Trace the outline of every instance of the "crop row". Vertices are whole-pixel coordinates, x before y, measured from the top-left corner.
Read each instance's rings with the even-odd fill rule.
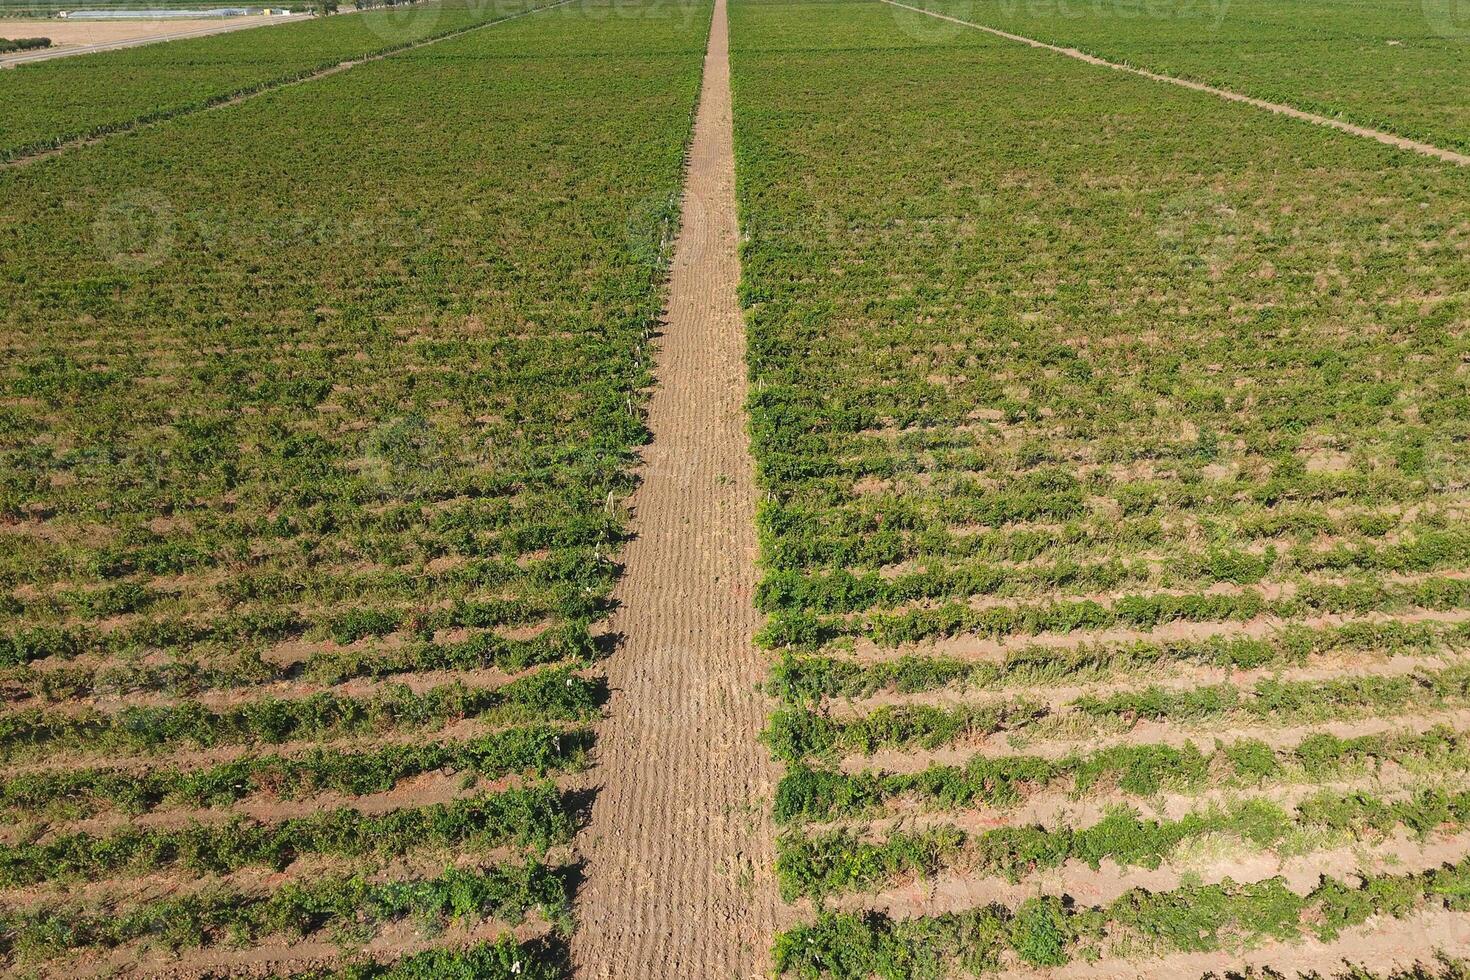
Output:
[[[1073,860],[1097,870],[1105,859],[1124,867],[1158,868],[1183,844],[1213,836],[1241,842],[1254,849],[1296,854],[1350,843],[1381,842],[1399,829],[1422,840],[1434,831],[1450,834],[1465,830],[1470,813],[1470,791],[1425,790],[1403,799],[1386,800],[1369,794],[1319,794],[1289,809],[1263,798],[1208,808],[1173,819],[1146,818],[1130,808],[1117,808],[1089,827],[1008,826],[971,834],[950,825],[915,831],[893,831],[871,843],[850,830],[835,830],[812,836],[790,832],[778,842],[777,872],[784,898],[819,896],[845,890],[867,890],[908,876],[930,876],[948,866],[976,877],[1000,876],[1016,882],[1033,872],[1057,868]]]
[[[1443,612],[1470,608],[1470,580],[1446,575],[1399,583],[1366,578],[1342,583],[1306,583],[1281,598],[1271,598],[1263,588],[1185,593],[1127,593],[1102,603],[1094,599],[1053,599],[1036,602],[974,606],[956,601],[894,612],[877,610],[844,619],[806,610],[776,614],[769,619],[760,636],[767,645],[812,649],[841,636],[863,637],[887,646],[965,635],[1000,637],[1122,628],[1144,630],[1175,622],[1241,622],[1265,616],[1288,620],[1327,614],[1400,613],[1424,610]]]
[[[312,970],[289,974],[301,980],[437,980],[444,977],[471,977],[477,980],[554,980],[565,975],[560,962],[565,956],[549,948],[546,941],[518,942],[509,935],[494,942],[476,944],[466,949],[434,949],[408,956],[391,963],[359,962],[324,970]]]
[[[342,644],[403,632],[420,642],[394,654],[416,670],[465,664],[516,666],[560,653],[549,648],[559,641],[585,645],[588,641],[575,627],[602,610],[601,598],[590,586],[564,582],[552,596],[458,600],[447,608],[427,610],[369,605],[329,614],[316,626],[288,608],[263,604],[202,621],[184,617],[162,616],[132,619],[105,630],[89,625],[55,625],[29,622],[0,637],[0,666],[19,666],[50,658],[69,660],[88,654],[119,656],[187,646],[272,642],[314,633]],[[481,638],[450,645],[432,643],[433,634],[441,630],[528,626],[559,614],[571,618],[544,639],[529,643]],[[146,607],[149,597],[131,587],[90,592],[85,601],[88,616],[119,617]],[[344,675],[356,657],[370,663],[372,651],[317,651],[315,661],[323,676]]]
[[[1288,724],[1395,714],[1412,708],[1421,713],[1470,705],[1470,667],[1464,664],[1394,676],[1346,676],[1320,680],[1261,680],[1248,687],[1223,682],[1173,690],[1152,686],[1103,695],[1082,695],[1055,709],[1024,699],[967,704],[946,708],[923,705],[882,706],[856,719],[837,719],[806,709],[774,711],[764,737],[778,758],[790,761],[852,753],[870,754],[882,747],[934,747],[1004,732],[1041,735],[1129,730],[1142,720],[1192,725],[1225,721]]]
[[[802,609],[831,613],[855,612],[875,606],[891,606],[918,601],[982,595],[1009,596],[1055,595],[1102,590],[1143,583],[1174,589],[1218,583],[1255,584],[1267,578],[1309,573],[1408,574],[1462,567],[1470,558],[1470,535],[1458,530],[1419,534],[1412,539],[1375,547],[1298,548],[1281,554],[1270,548],[1261,553],[1237,548],[1216,548],[1204,553],[1165,559],[1063,560],[1051,563],[1029,562],[1022,568],[981,562],[886,575],[875,571],[857,574],[844,570],[804,576],[794,572],[772,573],[762,583],[756,599],[762,611],[775,612]]]
[[[866,815],[897,801],[912,801],[927,809],[983,807],[1008,808],[1047,789],[1062,790],[1074,799],[1112,792],[1147,798],[1162,791],[1195,792],[1214,786],[1249,788],[1377,772],[1390,762],[1422,772],[1470,772],[1470,745],[1464,735],[1441,725],[1420,733],[1393,732],[1342,737],[1319,731],[1279,750],[1258,739],[1245,738],[1219,742],[1207,752],[1190,741],[1179,747],[1161,744],[1123,745],[1051,759],[1034,755],[976,756],[961,766],[935,764],[918,773],[841,773],[794,763],[783,777],[775,795],[775,816],[779,822],[822,821]]]
[[[1317,627],[1291,624],[1266,637],[1219,635],[1199,639],[1090,643],[1067,646],[1028,645],[1013,649],[990,661],[952,656],[905,654],[889,660],[863,664],[843,657],[786,653],[773,665],[767,687],[771,694],[790,704],[817,703],[825,699],[869,697],[881,691],[909,694],[943,688],[986,689],[1042,684],[1089,682],[1158,672],[1173,667],[1196,666],[1246,670],[1304,665],[1317,657],[1337,654],[1363,660],[1426,655],[1462,650],[1469,630],[1464,623],[1363,621]]]
[[[1180,561],[1196,553],[1201,539],[1217,550],[1278,540],[1285,547],[1296,541],[1297,559],[1309,568],[1314,558],[1300,547],[1322,541],[1333,542],[1323,561],[1352,561],[1351,556],[1337,557],[1348,544],[1360,548],[1391,533],[1440,533],[1453,525],[1458,510],[1427,497],[1419,504],[1427,510],[1409,521],[1397,508],[1375,499],[1358,504],[1328,501],[1314,502],[1234,503],[1208,514],[1135,503],[1154,499],[1161,488],[1122,497],[1119,507],[1142,512],[1122,513],[1085,505],[1053,514],[1048,506],[1037,511],[1040,527],[1018,507],[1015,524],[952,526],[932,515],[921,515],[902,495],[892,494],[876,499],[866,494],[850,505],[851,487],[833,495],[833,501],[766,506],[765,560],[772,568],[877,568],[914,560],[935,559],[1021,563],[1045,557],[1064,559],[1082,554],[1119,559],[1171,549],[1170,556]]]
[[[494,866],[482,871],[450,869],[437,878],[376,883],[363,876],[325,877],[304,883],[288,883],[269,893],[242,892],[221,888],[186,897],[147,901],[125,910],[67,903],[0,912],[0,957],[22,963],[89,949],[108,949],[143,940],[163,950],[178,951],[225,942],[253,942],[269,936],[308,936],[327,928],[359,932],[405,918],[438,925],[469,918],[495,918],[516,923],[538,908],[548,920],[565,920],[570,913],[566,882],[561,872],[533,860],[524,864]]]
[[[896,920],[883,915],[826,914],[781,936],[776,945],[777,970],[797,977],[860,980],[875,976],[890,980],[957,972],[983,977],[998,972],[1007,954],[1030,966],[1055,967],[1081,957],[1096,958],[1113,945],[1130,941],[1134,951],[1195,952],[1218,950],[1231,943],[1297,940],[1310,936],[1326,942],[1375,916],[1403,917],[1432,906],[1464,912],[1470,888],[1470,861],[1415,874],[1367,876],[1357,885],[1326,876],[1305,896],[1291,890],[1280,877],[1256,883],[1185,886],[1161,893],[1134,888],[1107,906],[1074,906],[1054,897],[1031,898],[1013,910],[996,905],[933,917]]]
[[[323,692],[293,701],[266,697],[215,710],[195,701],[157,707],[129,706],[115,712],[26,709],[0,714],[0,758],[16,758],[59,749],[154,752],[183,744],[204,747],[240,744],[276,744],[296,740],[334,738],[398,729],[432,730],[454,720],[471,717],[502,724],[542,720],[582,721],[593,717],[604,698],[603,683],[557,668],[526,676],[496,688],[469,687],[457,681],[416,693],[406,686],[391,686],[364,697]]]
[[[574,828],[565,801],[552,784],[542,783],[420,807],[409,807],[371,816],[349,806],[268,824],[239,817],[217,825],[194,823],[178,829],[126,829],[107,834],[79,832],[56,835],[41,843],[0,845],[0,886],[16,887],[51,880],[96,880],[121,873],[139,875],[177,866],[198,875],[223,875],[252,865],[282,870],[303,855],[398,857],[420,847],[473,851],[509,844],[540,849],[569,841]]]
[[[111,809],[137,815],[163,806],[220,808],[259,794],[290,800],[324,792],[361,795],[388,791],[403,781],[438,769],[493,779],[516,774],[544,775],[582,769],[591,740],[591,730],[535,724],[478,735],[462,742],[413,742],[352,750],[315,747],[302,755],[251,755],[195,770],[154,763],[138,772],[108,767],[52,770],[15,774],[0,782],[0,804],[15,815],[85,816]]]
[[[204,690],[255,686],[298,678],[329,684],[360,677],[376,678],[423,671],[468,671],[495,668],[514,673],[538,665],[568,661],[587,662],[598,653],[585,622],[554,625],[532,637],[510,639],[487,631],[453,643],[421,640],[390,647],[314,649],[304,661],[283,666],[267,662],[257,650],[209,660],[179,658],[166,663],[128,662],[103,665],[71,665],[38,669],[27,666],[0,670],[0,696],[14,701],[31,697],[52,703],[95,696],[157,691],[178,695],[196,694]]]

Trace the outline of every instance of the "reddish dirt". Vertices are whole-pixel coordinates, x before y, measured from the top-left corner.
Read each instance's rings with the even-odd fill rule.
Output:
[[[633,498],[636,539],[629,545],[612,628],[627,640],[608,662],[613,698],[598,740],[598,790],[586,839],[587,880],[579,899],[573,957],[579,976],[591,978],[729,978],[765,976],[776,911],[769,801],[778,772],[757,740],[767,708],[758,690],[765,666],[751,639],[759,623],[752,599],[756,582],[755,489],[743,409],[746,390],[743,326],[736,295],[738,272],[732,129],[725,0],[716,1],[689,164],[681,231],[675,245],[670,296],[649,417],[653,440],[645,453],[641,487]]]

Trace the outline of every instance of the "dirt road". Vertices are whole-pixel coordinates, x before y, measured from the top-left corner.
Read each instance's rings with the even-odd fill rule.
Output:
[[[289,16],[260,16],[217,19],[90,21],[70,21],[36,18],[0,20],[0,38],[49,37],[53,42],[53,47],[0,55],[0,68],[62,57],[208,35],[305,19],[302,15]]]
[[[653,443],[646,449],[642,485],[633,498],[635,539],[627,550],[613,627],[627,639],[608,665],[613,694],[608,717],[599,733],[598,792],[588,833],[587,880],[581,891],[573,954],[579,977],[641,980],[764,977],[776,906],[769,812],[776,771],[758,740],[766,707],[757,689],[765,666],[751,639],[757,627],[753,473],[743,411],[746,388],[743,326],[736,295],[738,260],[725,2],[716,2],[694,135],[664,333],[657,362],[658,388],[649,406]]]

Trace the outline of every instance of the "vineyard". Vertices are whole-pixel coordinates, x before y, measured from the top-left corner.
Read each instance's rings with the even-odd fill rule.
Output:
[[[633,449],[647,438],[639,413],[667,249],[707,19],[618,20],[564,7],[0,173],[5,259],[0,578],[0,757],[4,760],[0,951],[5,973],[57,976],[193,971],[401,977],[554,975],[565,956],[574,866],[570,843],[585,814],[587,756],[605,687],[597,670]]]
[[[1317,968],[1377,944],[1431,955],[1435,935],[1458,935],[1470,876],[1465,709],[1470,708],[1464,508],[1470,411],[1464,376],[1469,201],[1453,168],[1246,109],[958,28],[877,3],[739,3],[731,12],[755,454],[767,500],[759,515],[774,709],[764,739],[787,768],[775,793],[779,886],[797,921],[775,941],[777,970],[793,977],[932,977],[1095,963],[1110,976],[1195,976],[1250,961],[1287,968],[1315,943]],[[1378,939],[1331,946],[1371,921]]]
[[[1173,0],[1159,5],[1133,0],[1098,0],[1084,4],[1055,0],[916,0],[910,5],[952,16],[959,20],[1081,50],[1106,59],[1200,81],[1453,148],[1470,149],[1470,74],[1466,70],[1466,43],[1470,38],[1470,16],[1450,0],[1384,0],[1374,3],[1315,0],[1281,3],[1264,0]]]
[[[947,980],[952,977],[1462,980],[1470,971],[1470,203],[1460,151],[1470,151],[1470,32],[1453,3],[1088,0],[445,0],[66,58],[0,72],[0,975],[27,977]]]
[[[539,5],[528,0],[452,0],[448,3],[314,19],[224,36],[217,35],[20,66],[5,76],[5,99],[0,102],[0,160],[25,156],[48,148],[166,118],[302,79],[352,62],[502,20]]]

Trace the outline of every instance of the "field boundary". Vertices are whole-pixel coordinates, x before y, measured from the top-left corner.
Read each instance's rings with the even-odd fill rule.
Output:
[[[145,35],[137,37],[91,43],[74,47],[57,46],[0,57],[0,70],[87,54],[127,49],[178,40],[184,40],[251,29],[304,22],[312,18],[304,15],[257,17],[247,22],[232,21],[212,26],[165,34]]]
[[[64,136],[54,142],[24,146],[7,155],[0,149],[0,169],[20,166],[57,156],[80,147],[94,144],[112,136],[138,131],[166,122],[210,110],[230,107],[264,94],[327,77],[361,65],[466,35],[472,32],[502,24],[574,2],[574,0],[556,0],[521,12],[375,52],[371,54],[338,62],[220,95],[206,101],[142,117],[126,123],[110,126],[79,136]]]
[[[880,0],[889,5],[990,34],[997,37],[1066,56],[1099,67],[1103,67],[1195,91],[1363,138],[1370,139],[1392,147],[1417,153],[1462,166],[1470,166],[1470,155],[1465,154],[1377,129],[1306,111],[1287,104],[1265,100],[1238,92],[1109,60],[1072,48],[1054,44],[914,6],[897,0]]]

